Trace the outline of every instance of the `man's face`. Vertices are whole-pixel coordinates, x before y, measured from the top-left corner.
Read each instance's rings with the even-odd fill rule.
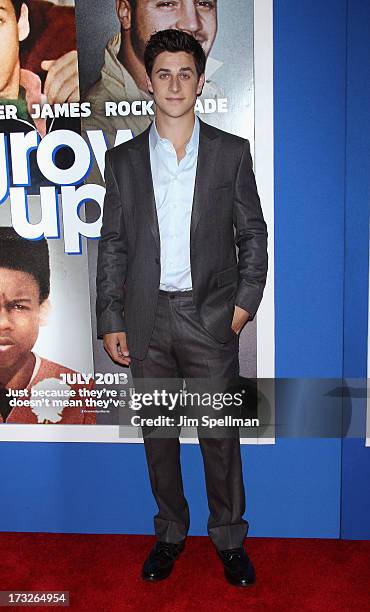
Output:
[[[193,110],[197,95],[200,95],[204,82],[204,74],[199,79],[197,74],[194,59],[190,53],[180,52],[173,53],[166,51],[157,56],[154,62],[151,78],[147,77],[148,89],[153,94],[156,105],[157,111],[173,118],[180,117]]]
[[[18,62],[19,53],[18,25],[11,0],[0,0],[0,55],[1,59],[0,76],[0,96],[6,89],[7,85],[13,74]]]
[[[217,32],[217,0],[174,0],[170,1],[158,0],[137,0],[131,19],[131,40],[136,53],[142,61],[144,54],[145,46],[151,35],[158,31],[166,29],[178,29],[193,35],[202,46],[207,57],[211,49]]]
[[[39,285],[33,276],[25,272],[12,270],[7,268],[0,268],[0,368],[11,370],[21,364],[32,349],[38,337],[39,327],[43,322],[45,303],[39,304]]]
[[[18,22],[17,21],[13,5],[11,0],[0,0],[0,93],[0,97],[4,98],[9,97],[8,86],[12,81],[15,70],[19,70],[19,41],[25,39],[29,31],[28,18],[28,13],[26,5],[22,5],[22,10],[20,18]]]

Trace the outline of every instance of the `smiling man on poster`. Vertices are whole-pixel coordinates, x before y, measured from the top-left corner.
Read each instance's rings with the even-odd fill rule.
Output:
[[[194,106],[204,84],[206,57],[201,45],[192,35],[176,30],[165,30],[152,35],[145,49],[147,88],[156,101],[156,119],[152,126],[132,140],[108,151],[106,157],[106,193],[97,269],[97,312],[98,336],[104,339],[104,347],[115,362],[131,367],[135,382],[141,379],[208,379],[210,386],[214,377],[232,381],[238,374],[239,333],[248,320],[254,317],[262,298],[267,272],[267,231],[257,191],[248,141],[205,124],[194,115]],[[204,463],[209,509],[208,532],[223,563],[227,580],[234,585],[245,586],[255,581],[254,568],[243,547],[249,524],[243,519],[245,501],[238,431],[227,432],[220,428],[217,437],[198,434]],[[155,519],[156,544],[144,564],[142,574],[145,580],[160,580],[170,575],[175,561],[183,549],[189,526],[189,508],[183,492],[180,459],[179,427],[173,435],[157,437],[143,426],[143,435],[152,489],[159,509]]]
[[[87,92],[84,100],[91,104],[91,116],[83,119],[83,130],[103,129],[107,140],[113,144],[117,130],[130,129],[135,137],[150,125],[153,118],[150,113],[143,114],[136,112],[124,116],[114,113],[107,115],[106,103],[115,108],[123,101],[130,103],[138,101],[147,102],[151,106],[153,98],[147,91],[144,58],[145,45],[150,36],[157,31],[168,29],[179,29],[193,35],[202,46],[207,58],[207,77],[202,91],[203,98],[215,99],[222,96],[220,89],[213,79],[214,74],[223,63],[209,56],[217,34],[217,0],[177,0],[173,2],[146,0],[116,0],[116,11],[121,30],[109,40],[105,52],[105,62],[99,79]]]

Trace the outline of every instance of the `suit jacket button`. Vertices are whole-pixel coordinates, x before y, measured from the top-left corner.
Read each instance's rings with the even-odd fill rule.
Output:
[[[155,259],[155,263],[158,264],[160,263],[159,259],[157,256]]]

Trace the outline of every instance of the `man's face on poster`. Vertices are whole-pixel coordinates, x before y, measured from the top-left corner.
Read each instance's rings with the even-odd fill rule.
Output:
[[[28,12],[26,5],[22,5],[21,15],[18,21],[17,20],[13,4],[10,0],[0,0],[0,97],[4,98],[8,97],[7,88],[13,77],[14,71],[18,68],[19,60],[19,42],[25,39],[29,33]]]
[[[217,31],[217,0],[174,0],[170,1],[160,0],[137,0],[132,3],[131,26],[131,37],[132,45],[139,58],[143,58],[145,46],[151,35],[158,31],[166,29],[176,29],[188,32],[194,36],[202,46],[207,57],[212,47]]]
[[[9,0],[0,0],[0,55],[1,59],[0,68],[0,96],[4,90],[5,92],[8,83],[12,76],[19,59],[19,49],[18,26],[14,9],[12,2]]]
[[[47,301],[40,303],[40,292],[38,283],[32,275],[26,272],[0,267],[0,368],[11,369],[22,365],[32,349],[38,337],[40,325],[45,324],[44,318],[46,313]]]

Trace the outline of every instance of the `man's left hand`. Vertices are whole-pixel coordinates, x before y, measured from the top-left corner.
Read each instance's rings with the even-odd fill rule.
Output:
[[[235,307],[234,314],[232,322],[232,328],[234,332],[234,333],[239,334],[242,329],[249,319],[251,314],[247,311],[236,305]]]
[[[56,60],[45,60],[41,62],[42,69],[48,72],[44,88],[44,93],[47,97],[48,104],[53,104],[69,102],[78,102],[80,98],[79,85],[77,51],[73,50],[65,54]]]

